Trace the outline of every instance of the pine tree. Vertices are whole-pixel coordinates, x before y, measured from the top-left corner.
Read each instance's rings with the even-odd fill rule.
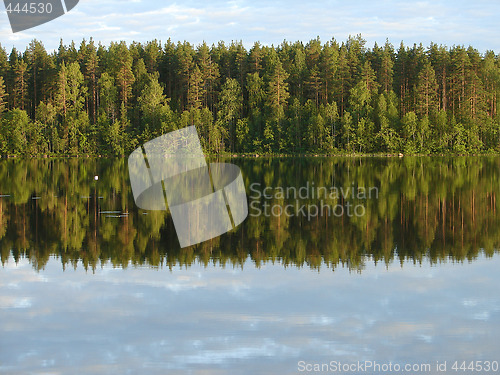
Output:
[[[289,78],[290,86],[290,91],[291,95],[298,98],[302,102],[304,95],[304,83],[307,70],[305,59],[305,55],[303,45],[300,43],[295,43],[292,48],[293,58],[293,62],[290,68],[290,74]]]
[[[9,67],[8,56],[6,51],[0,42],[0,76],[4,77],[5,78],[9,71]]]
[[[393,71],[394,63],[393,59],[394,53],[394,49],[392,45],[386,40],[382,54],[381,64],[379,72],[379,82],[385,94],[392,90],[393,82]]]
[[[202,101],[205,96],[205,93],[203,77],[198,65],[195,65],[191,73],[189,78],[188,101],[188,110],[197,109],[201,109]]]
[[[281,61],[278,60],[277,64],[275,66],[269,81],[268,88],[268,102],[271,120],[276,124],[276,131],[272,131],[277,137],[278,145],[280,144],[281,138],[281,123],[284,116],[284,111],[286,107],[289,96],[287,80],[289,76],[282,66]]]
[[[198,49],[197,58],[199,69],[200,69],[203,83],[203,96],[202,107],[209,107],[213,111],[214,107],[215,95],[215,88],[216,82],[219,77],[219,69],[217,65],[213,60],[208,46],[204,42]]]
[[[434,69],[432,67],[429,61],[426,61],[421,71],[418,76],[416,91],[417,113],[419,117],[428,116],[436,111],[437,111],[438,105],[437,93],[438,85],[436,81]]]
[[[118,89],[116,88],[114,78],[107,73],[105,71],[101,76],[98,82],[100,103],[100,108],[106,115],[110,120],[114,122],[117,116]]]
[[[313,100],[317,108],[319,106],[321,87],[321,80],[319,71],[317,67],[315,67],[317,66],[313,67],[309,74],[309,75],[308,79],[306,83],[308,88],[308,92],[309,92],[308,98]]]
[[[179,107],[183,112],[187,107],[189,92],[190,75],[192,71],[193,63],[193,59],[194,51],[189,43],[185,42],[184,44],[178,44],[176,50],[176,54],[178,67],[178,71],[179,79],[176,80],[176,92],[179,99]]]
[[[261,141],[263,133],[263,115],[262,110],[264,103],[266,93],[265,92],[264,79],[260,77],[258,72],[254,73],[248,73],[247,78],[247,83],[246,85],[248,93],[248,105],[249,117],[251,122],[250,126],[251,130],[252,139]]]
[[[317,39],[312,40],[307,44],[305,49],[306,55],[306,64],[308,72],[308,77],[306,83],[308,90],[308,94],[307,98],[312,99],[318,108],[319,104],[321,88],[321,79],[319,70],[319,66],[321,50],[321,43],[318,37]]]
[[[62,114],[62,139],[68,152],[75,154],[85,150],[79,148],[86,142],[86,134],[89,130],[89,120],[87,115],[84,111],[84,106],[87,89],[84,83],[84,77],[77,62],[72,62],[67,66],[63,61],[58,81],[57,94],[57,102],[59,110]]]
[[[7,94],[5,88],[5,84],[4,79],[1,75],[0,78],[0,121],[2,117],[2,116],[5,111],[7,107]]]
[[[63,62],[60,69],[58,77],[57,88],[57,94],[56,99],[58,107],[62,112],[63,118],[66,118],[67,112],[67,100],[68,95],[67,90],[67,71],[65,62]]]
[[[235,148],[236,132],[236,120],[240,117],[242,108],[241,89],[236,79],[231,78],[227,78],[221,89],[221,95],[220,97],[217,117],[217,121],[220,127],[224,128],[229,136],[230,146],[231,151],[233,152]]]
[[[402,118],[406,113],[407,113],[410,94],[409,93],[410,89],[409,84],[408,71],[409,59],[407,50],[402,41],[398,50],[396,59],[395,64],[395,80],[396,92],[399,97],[399,105],[400,103],[399,111]]]
[[[24,110],[26,106],[26,101],[28,92],[27,87],[27,69],[28,65],[24,60],[20,59],[16,63],[14,67],[14,93],[13,106]]]
[[[352,78],[350,71],[347,55],[347,48],[343,43],[339,52],[339,59],[336,77],[335,80],[335,90],[338,94],[336,101],[340,104],[340,112],[341,118],[344,114],[344,112],[348,102],[348,97],[350,89]]]
[[[87,47],[85,58],[85,78],[90,96],[89,110],[89,114],[93,124],[97,121],[98,93],[99,65],[99,58],[97,54],[97,50],[92,39],[91,40]]]
[[[132,89],[135,78],[132,69],[133,59],[125,43],[123,42],[119,44],[113,44],[110,48],[113,53],[113,62],[116,81],[119,91],[119,96],[120,102],[124,104],[126,109],[132,93]]]
[[[439,108],[445,111],[448,109],[448,93],[449,79],[448,74],[450,61],[449,60],[449,54],[444,46],[438,46],[432,43],[429,50],[430,59],[433,67],[436,73],[436,79],[438,86]]]
[[[262,68],[261,64],[262,58],[262,51],[260,42],[255,42],[252,48],[250,49],[248,62],[250,73],[259,73]]]
[[[161,59],[162,55],[162,49],[157,39],[147,43],[144,49],[144,60],[148,73],[152,74],[158,70],[158,63]]]
[[[333,96],[334,78],[335,77],[338,65],[339,54],[338,50],[339,48],[337,43],[333,38],[332,41],[327,43],[324,45],[320,55],[320,67],[322,84],[323,92],[323,104],[327,104],[330,103]]]
[[[30,113],[32,117],[36,117],[36,108],[41,100],[47,100],[48,94],[48,90],[47,79],[51,79],[51,65],[47,53],[42,43],[34,39],[29,45],[26,51],[26,56],[29,63],[28,69],[29,83],[29,100],[31,109]]]
[[[247,72],[247,52],[244,47],[241,41],[240,42],[231,44],[229,51],[232,56],[235,74],[239,83],[240,87],[243,87]]]
[[[454,116],[455,114],[462,116],[466,111],[466,94],[467,76],[470,65],[470,60],[464,47],[456,47],[450,52],[452,68],[451,79],[452,110]]]

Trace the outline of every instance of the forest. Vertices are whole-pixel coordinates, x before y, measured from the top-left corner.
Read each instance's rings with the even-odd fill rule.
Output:
[[[112,43],[108,46],[83,40],[78,48],[74,42],[66,46],[62,40],[58,49],[49,53],[40,41],[33,40],[23,53],[14,48],[9,53],[0,45],[0,155],[49,156],[126,155],[139,145],[161,134],[190,125],[196,125],[206,154],[326,154],[460,154],[497,153],[500,149],[500,117],[498,110],[500,91],[500,58],[493,50],[482,53],[472,47],[439,45],[432,43],[427,49],[421,45],[405,46],[402,41],[397,49],[389,42],[369,48],[360,34],[340,43],[333,39],[323,43],[317,38],[306,43],[285,41],[278,46],[264,46],[257,42],[248,50],[239,42],[194,45],[184,42]]]

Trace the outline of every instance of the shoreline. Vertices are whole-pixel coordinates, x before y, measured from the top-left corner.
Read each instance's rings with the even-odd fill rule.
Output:
[[[205,158],[246,158],[250,159],[269,158],[351,158],[393,158],[416,157],[467,157],[490,156],[500,156],[500,153],[456,154],[452,153],[446,154],[441,153],[431,154],[413,154],[391,153],[373,153],[361,154],[357,153],[347,154],[314,154],[310,153],[292,154],[259,154],[255,153],[247,154],[234,154],[228,153],[226,154],[205,154]],[[79,155],[45,155],[0,155],[0,160],[17,159],[21,160],[24,159],[101,159],[128,158],[128,155],[93,155],[89,154]]]

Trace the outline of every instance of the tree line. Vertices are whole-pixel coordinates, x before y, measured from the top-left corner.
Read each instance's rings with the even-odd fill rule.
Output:
[[[187,42],[153,41],[144,44],[119,42],[107,46],[83,39],[79,47],[61,43],[57,51],[48,53],[40,41],[33,40],[23,53],[14,47],[9,54],[0,45],[0,155],[125,155],[139,145],[161,134],[190,125],[196,125],[206,153],[282,153],[291,154],[314,153],[471,153],[498,152],[500,148],[500,117],[498,110],[500,87],[500,58],[492,51],[481,53],[472,47],[454,46],[450,48],[432,43],[427,49],[421,45],[405,46],[402,42],[397,50],[388,40],[383,46],[366,47],[366,41],[359,35],[340,43],[333,39],[323,43],[318,38],[307,42],[284,42],[278,46],[264,46],[257,42],[248,51],[241,42],[193,45]]]

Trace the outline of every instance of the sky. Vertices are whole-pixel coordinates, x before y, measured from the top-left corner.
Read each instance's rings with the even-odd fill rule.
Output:
[[[333,271],[325,266],[320,271],[268,262],[256,269],[249,257],[243,268],[195,265],[189,267],[157,268],[139,267],[115,268],[110,265],[98,266],[94,272],[84,270],[81,264],[63,271],[60,259],[51,258],[43,270],[37,272],[25,257],[16,263],[12,257],[0,269],[0,373],[16,374],[73,374],[76,367],[83,374],[198,374],[210,375],[299,374],[298,362],[315,363],[373,361],[380,363],[422,364],[448,361],[448,375],[454,361],[498,360],[498,337],[500,333],[500,297],[498,293],[500,257],[487,259],[482,256],[471,262],[445,262],[431,266],[425,258],[421,265],[408,261],[402,267],[397,259],[388,266],[368,260],[361,274],[339,267]]]
[[[437,0],[433,1],[361,0],[329,0],[325,1],[303,0],[240,0],[226,1],[186,0],[181,2],[173,0],[80,0],[79,4],[67,14],[46,24],[18,33],[12,33],[5,10],[0,4],[0,42],[8,51],[14,46],[23,51],[32,39],[40,40],[48,50],[57,50],[61,37],[66,45],[74,40],[77,45],[84,39],[93,39],[106,45],[113,41],[144,42],[156,39],[166,41],[169,37],[175,42],[184,40],[196,45],[205,41],[210,45],[220,42],[242,41],[245,46],[250,47],[257,41],[265,45],[277,45],[286,40],[292,42],[299,40],[305,43],[318,36],[324,43],[334,37],[339,42],[344,41],[351,35],[361,34],[367,41],[367,47],[372,48],[375,42],[383,45],[387,39],[397,48],[402,40],[407,46],[422,43],[426,48],[432,42],[450,47],[454,45],[471,45],[481,52],[492,50],[500,54],[499,28],[497,19],[500,12],[500,2],[496,0]]]

